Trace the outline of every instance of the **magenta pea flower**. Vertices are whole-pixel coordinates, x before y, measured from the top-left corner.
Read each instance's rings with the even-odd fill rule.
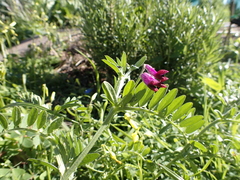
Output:
[[[168,71],[163,69],[163,70],[156,71],[153,67],[147,64],[144,65],[146,70],[147,70],[149,74],[153,75],[156,79],[161,80],[164,75],[170,71]]]
[[[163,82],[169,79],[163,75],[165,75],[165,74],[169,72],[170,71],[165,70],[161,70],[157,71],[151,66],[147,64],[144,65],[145,68],[148,72],[149,73],[145,72],[142,74],[141,73],[141,78],[146,85],[152,90],[156,92],[157,90],[158,92],[158,89],[162,87],[162,88],[166,88],[167,86],[163,84]]]

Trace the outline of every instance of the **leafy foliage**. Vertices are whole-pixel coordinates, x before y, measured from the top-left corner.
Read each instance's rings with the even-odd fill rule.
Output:
[[[219,48],[220,41],[216,34],[221,17],[216,15],[216,1],[201,1],[201,6],[190,6],[187,1],[107,1],[73,1],[57,0],[53,1],[37,0],[32,1],[24,0],[15,1],[7,0],[0,2],[1,16],[0,36],[2,52],[5,48],[26,37],[25,29],[28,35],[48,34],[56,26],[72,26],[83,23],[82,29],[85,33],[86,43],[93,58],[97,63],[85,56],[92,66],[96,81],[96,91],[91,96],[82,94],[85,90],[70,86],[77,82],[59,80],[51,69],[60,61],[48,55],[44,49],[33,46],[30,53],[23,58],[3,55],[8,61],[0,63],[0,179],[7,179],[161,179],[237,179],[240,169],[239,125],[240,117],[239,88],[238,39],[226,49],[230,52],[226,56]],[[171,71],[170,79],[168,88],[160,88],[156,93],[152,91],[138,78],[142,67],[147,60],[145,54],[156,69],[165,68]],[[112,70],[112,82],[105,81],[101,82],[98,70],[102,62]],[[54,92],[59,86],[59,82],[63,90],[71,92],[71,96],[59,102],[59,94]],[[215,63],[224,56],[224,62]],[[209,4],[213,5],[210,9]]]
[[[192,6],[189,1],[183,1],[175,0],[170,2],[164,1],[143,1],[139,2],[131,1],[93,1],[82,1],[80,13],[83,20],[81,30],[85,35],[86,47],[100,67],[102,65],[100,61],[103,56],[107,54],[116,59],[124,50],[129,57],[131,63],[135,63],[138,58],[145,55],[150,59],[152,65],[159,69],[161,68],[170,70],[170,85],[177,87],[186,87],[186,78],[198,80],[198,72],[207,72],[210,65],[220,60],[222,56],[219,50],[220,44],[220,37],[215,36],[221,25],[221,17],[216,15],[216,11],[209,6]]]
[[[60,173],[63,179],[69,179],[79,166],[79,171],[82,171],[79,165],[86,168],[97,169],[93,174],[108,171],[103,177],[112,179],[117,175],[124,178],[143,177],[149,178],[152,177],[158,178],[167,176],[178,177],[182,177],[175,170],[171,170],[171,164],[181,161],[184,165],[182,154],[186,149],[191,148],[194,154],[195,147],[202,149],[204,153],[207,148],[194,138],[198,135],[202,133],[200,130],[204,123],[203,116],[194,115],[195,110],[189,102],[184,104],[185,96],[181,96],[177,97],[177,89],[173,89],[168,92],[167,89],[161,89],[155,94],[142,83],[139,84],[131,79],[125,86],[125,83],[132,71],[140,67],[144,62],[145,58],[140,59],[136,64],[131,66],[126,63],[126,54],[123,54],[121,58],[116,61],[109,57],[105,60],[118,74],[115,87],[105,81],[103,84],[104,97],[107,101],[102,104],[102,101],[96,101],[94,106],[98,106],[97,110],[105,120],[101,126],[101,121],[96,121],[91,114],[92,111],[91,104],[95,99],[92,98],[88,108],[82,105],[81,101],[72,99],[67,101],[61,106],[57,106],[53,109],[40,106],[42,102],[40,98],[38,104],[20,103],[11,104],[5,107],[11,114],[2,113],[0,118],[2,127],[5,133],[16,132],[22,132],[17,137],[23,138],[21,142],[22,148],[32,149],[40,148],[47,152],[49,151],[49,146],[45,147],[44,142],[52,145],[51,152],[53,159],[47,156],[39,156],[29,159],[34,163],[40,164],[48,167],[52,175],[56,173]],[[106,161],[105,157],[107,154],[111,160],[116,162],[116,168],[103,168],[98,166]],[[175,141],[179,138],[183,138],[178,148],[183,149],[179,151],[175,145],[169,144],[174,136]],[[164,160],[160,160],[154,150],[157,149],[167,158]],[[70,119],[60,112],[70,112],[76,119]],[[89,132],[96,134],[88,141]],[[66,127],[66,120],[72,122],[72,125]],[[129,155],[133,154],[132,161],[129,161]],[[162,169],[163,173],[157,173],[159,168]],[[96,133],[91,127],[95,127],[98,129]],[[110,103],[107,110],[106,102]],[[121,113],[125,113],[123,117],[119,116]],[[112,67],[119,67],[120,63],[122,66],[117,69]],[[176,154],[175,158],[170,154]],[[82,141],[76,140],[81,137]],[[104,131],[109,127],[109,131]],[[156,168],[151,169],[152,165]],[[148,165],[151,171],[148,171]],[[132,167],[128,171],[128,167]],[[79,134],[86,134],[82,136]],[[96,160],[96,162],[90,162]]]

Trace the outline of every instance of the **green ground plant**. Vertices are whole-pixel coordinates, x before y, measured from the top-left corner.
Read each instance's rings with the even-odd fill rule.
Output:
[[[65,102],[62,106],[58,105],[53,109],[51,109],[51,102],[43,105],[44,99],[34,96],[32,98],[32,103],[21,102],[9,105],[4,108],[0,118],[2,127],[3,142],[12,142],[5,138],[13,136],[12,143],[18,141],[16,149],[20,148],[23,152],[28,151],[24,148],[36,149],[31,151],[30,159],[25,159],[19,152],[14,155],[23,158],[24,162],[29,161],[46,165],[48,170],[45,174],[47,174],[48,178],[52,176],[51,172],[64,179],[74,176],[73,173],[78,169],[81,163],[85,164],[96,159],[95,163],[85,167],[93,171],[93,178],[98,173],[102,174],[102,179],[125,178],[132,178],[136,177],[141,179],[155,177],[173,177],[181,180],[181,176],[178,173],[171,169],[172,165],[183,158],[182,154],[189,148],[194,148],[195,140],[190,140],[193,135],[187,135],[196,132],[204,123],[203,116],[198,115],[194,115],[195,110],[190,102],[183,105],[185,98],[183,95],[176,98],[177,92],[177,88],[167,92],[167,89],[160,89],[156,94],[145,86],[145,84],[136,82],[130,79],[130,73],[143,65],[145,58],[140,59],[134,66],[127,65],[126,54],[123,54],[122,58],[115,61],[107,55],[105,62],[118,73],[114,87],[107,82],[103,83],[102,87],[104,94],[102,96],[105,101],[98,101],[94,102],[97,95],[92,96],[91,100],[87,107],[82,105],[80,101],[74,98]],[[176,130],[181,134],[182,141],[179,145],[183,147],[179,149],[174,145],[170,145],[167,141],[172,141],[175,137],[165,137],[165,134],[172,128]],[[106,161],[105,156],[109,156],[112,160],[116,162],[116,168],[103,167],[99,166],[98,158],[102,161]],[[163,161],[159,159],[159,153],[155,154],[155,149],[159,149],[171,150],[165,152],[166,159]],[[95,119],[90,115],[95,107],[99,115],[99,120]],[[45,156],[42,154],[36,155],[38,147],[46,152],[51,151]],[[68,111],[75,119],[70,119],[60,112]],[[133,162],[129,161],[129,154],[134,154]],[[51,141],[46,144],[51,144],[50,150],[48,145],[44,146],[44,141]],[[70,126],[65,125],[66,120],[72,123]],[[200,142],[196,143],[203,148],[205,147]],[[2,170],[6,170],[6,174],[13,173],[6,169]],[[47,89],[44,87],[44,94],[47,94]],[[3,148],[7,148],[10,144],[6,144]],[[22,176],[31,172],[23,172]],[[53,158],[49,158],[51,152]],[[35,165],[29,163],[30,167]],[[6,154],[5,158],[10,159]],[[153,165],[157,170],[152,169]],[[177,136],[174,141],[178,141]],[[171,154],[175,154],[173,159]],[[139,115],[135,114],[139,111]],[[158,137],[161,133],[162,137]],[[128,167],[132,167],[129,171]],[[81,136],[82,133],[86,135]],[[65,138],[69,139],[64,141]]]
[[[60,27],[68,25],[73,26],[83,23],[82,30],[85,34],[86,46],[94,60],[88,59],[93,68],[94,88],[92,94],[84,94],[86,87],[80,86],[78,81],[71,81],[53,72],[53,69],[60,59],[50,56],[48,50],[33,46],[30,52],[23,59],[13,55],[5,56],[6,61],[0,63],[0,179],[6,180],[15,179],[97,179],[150,179],[204,179],[238,179],[240,170],[239,120],[240,99],[239,62],[239,43],[237,38],[230,46],[222,48],[230,52],[220,51],[221,40],[216,35],[221,19],[216,13],[216,7],[204,6],[192,6],[186,1],[99,1],[72,1],[58,0],[49,2],[44,0],[19,0],[20,4],[14,5],[17,1],[7,0],[0,2],[2,14],[1,32],[0,37],[2,49],[15,43],[15,29],[22,39],[26,38],[25,30],[30,30],[30,35],[47,34],[56,25]],[[139,78],[143,65],[147,62],[158,69],[165,68],[169,71],[169,87],[160,89],[156,92],[151,91]],[[102,81],[98,69],[108,66],[111,70],[112,82]],[[60,93],[64,94],[59,101]],[[32,16],[28,16],[33,12],[37,12]],[[81,17],[75,16],[79,13]]]
[[[0,7],[1,17],[0,17],[4,24],[9,24],[12,22],[16,23],[15,27],[15,31],[17,35],[18,42],[20,42],[33,37],[45,35],[49,37],[54,42],[57,38],[55,35],[57,27],[59,29],[75,27],[80,23],[80,19],[78,13],[79,2],[76,0],[69,1],[63,0],[56,0],[52,1],[44,0],[21,0],[17,1],[13,0],[4,0],[0,2]],[[16,44],[16,42],[13,43]]]
[[[142,67],[146,59],[145,56],[133,65],[127,64],[126,53],[121,58],[114,60],[108,56],[103,61],[117,73],[113,86],[105,81],[102,85],[102,94],[95,94],[89,98],[89,104],[82,103],[82,97],[68,98],[64,104],[53,107],[54,92],[46,103],[48,92],[47,86],[43,86],[43,98],[35,95],[26,93],[24,101],[7,105],[1,109],[0,120],[1,124],[2,152],[6,152],[1,157],[4,162],[1,170],[6,177],[14,176],[23,178],[27,177],[45,179],[71,179],[75,178],[84,179],[188,179],[194,178],[199,179],[220,179],[236,177],[239,170],[239,146],[237,142],[239,131],[237,127],[240,119],[238,113],[239,103],[234,100],[230,110],[226,105],[221,109],[217,100],[206,98],[212,93],[202,93],[205,101],[205,116],[195,114],[196,110],[191,102],[184,102],[187,96],[183,95],[177,97],[178,89],[161,88],[155,93],[149,89],[144,83],[132,80],[130,76],[132,72]],[[213,90],[217,90],[216,82],[204,77],[203,82]],[[228,71],[220,68],[223,76]],[[214,93],[217,99],[220,94]]]
[[[218,179],[224,179],[228,178],[233,179],[237,178],[240,169],[238,168],[240,161],[239,157],[240,147],[237,141],[239,134],[238,122],[240,117],[239,110],[240,106],[240,102],[239,100],[240,94],[239,90],[240,84],[238,72],[240,67],[239,68],[239,64],[229,62],[225,62],[219,63],[212,69],[208,75],[204,75],[202,81],[205,85],[203,87],[204,97],[203,95],[204,112],[204,116],[208,123],[209,124],[213,124],[216,129],[206,132],[204,139],[213,143],[208,145],[213,148],[213,153],[215,156],[211,164],[209,165],[211,169],[215,169],[215,177]],[[215,130],[215,134],[211,133]],[[226,169],[230,170],[227,173]]]

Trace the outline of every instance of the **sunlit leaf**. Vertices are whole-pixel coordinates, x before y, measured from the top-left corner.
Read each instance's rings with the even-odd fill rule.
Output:
[[[184,127],[191,126],[196,123],[202,120],[203,118],[203,116],[201,115],[197,115],[192,117],[182,120],[184,121],[181,121],[180,123],[180,127]]]
[[[147,58],[148,57],[144,56],[139,60],[135,63],[136,68],[137,67],[141,67],[145,62]]]
[[[186,128],[185,132],[187,133],[191,133],[195,131],[204,125],[205,121],[203,120],[202,120],[198,121],[198,122],[191,125]]]
[[[110,67],[118,74],[120,73],[120,71],[118,67],[118,65],[111,57],[107,56],[105,56],[106,59],[101,60],[108,65]]]
[[[194,116],[196,111],[196,108],[192,107],[194,108],[192,108],[187,112],[186,116],[191,117],[189,116]]]
[[[193,105],[193,103],[189,102],[185,104],[178,109],[173,115],[172,120],[176,120],[180,118],[184,115],[190,110]]]
[[[8,128],[8,122],[6,118],[3,114],[0,114],[0,123],[3,128],[6,129]]]
[[[168,167],[161,164],[158,164],[159,166],[163,168],[164,171],[168,174],[174,179],[181,180],[185,180],[183,178],[170,169]]]
[[[142,156],[144,156],[150,153],[151,152],[151,148],[147,147],[145,147],[142,152]]]
[[[41,144],[41,139],[40,135],[37,135],[33,138],[32,138],[34,146],[36,147]]]
[[[114,89],[111,84],[106,81],[104,81],[102,85],[103,90],[106,96],[106,97],[111,104],[112,102],[112,105],[116,105],[117,103],[116,93]]]
[[[159,113],[165,108],[173,101],[176,96],[178,91],[177,89],[174,89],[172,90],[168,93],[167,93],[163,99],[162,99],[157,108],[157,110]]]
[[[184,102],[186,98],[186,97],[187,96],[184,95],[180,96],[173,100],[171,104],[167,107],[167,110],[166,115],[168,115],[174,111],[181,106]]]
[[[3,179],[1,178],[5,176],[10,173],[11,173],[11,169],[9,168],[0,168],[0,178]],[[7,180],[8,180],[8,179],[7,178]]]
[[[24,169],[18,168],[12,168],[12,179],[19,179],[19,177],[24,177],[22,176],[26,173]]]
[[[21,145],[27,148],[31,148],[33,145],[33,141],[28,137],[24,137],[21,143]]]
[[[220,84],[212,79],[210,78],[202,78],[202,82],[206,84],[211,88],[217,91],[223,90],[222,89],[222,88],[221,84]]]
[[[36,108],[32,108],[29,113],[28,115],[27,122],[28,126],[30,126],[34,124],[37,119],[38,115],[38,109]]]
[[[207,149],[204,145],[197,141],[195,141],[194,140],[193,145],[199,149],[204,152],[207,152]]]
[[[41,165],[42,165],[50,168],[58,172],[58,168],[52,164],[44,161],[32,158],[30,158],[27,160]]]
[[[45,111],[41,111],[41,112],[38,117],[37,122],[37,127],[38,129],[42,128],[45,124],[47,120],[47,112]]]
[[[123,93],[122,97],[123,95],[123,97],[130,93],[134,93],[132,92],[135,85],[135,82],[133,80],[129,80],[131,81],[128,81],[124,88]]]
[[[80,164],[81,165],[83,165],[93,161],[99,157],[100,155],[97,153],[90,153],[89,155],[88,153]]]
[[[150,109],[153,109],[155,106],[156,105],[160,102],[162,98],[165,94],[167,90],[167,88],[160,88],[153,96],[148,105],[149,110]]]
[[[150,100],[154,93],[155,92],[150,89],[148,87],[145,93],[141,99],[139,101],[139,106],[142,107],[143,106]]]
[[[53,121],[52,121],[47,130],[48,133],[52,133],[55,129],[58,129],[61,125],[63,121],[63,119],[64,118],[60,117],[58,118]]]
[[[121,68],[123,68],[124,73],[126,71],[127,63],[127,57],[125,52],[123,52],[121,59]]]
[[[12,111],[12,119],[15,126],[18,126],[20,124],[21,120],[21,112],[19,107],[15,106]]]

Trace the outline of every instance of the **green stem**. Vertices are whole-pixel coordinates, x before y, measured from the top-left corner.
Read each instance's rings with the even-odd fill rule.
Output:
[[[218,123],[239,123],[240,121],[238,120],[216,120],[214,121],[209,124],[203,129],[201,131],[195,138],[196,139],[200,137],[200,136],[204,134],[204,132],[205,132],[213,126]]]
[[[125,110],[134,111],[139,111],[151,114],[155,115],[159,115],[157,112],[149,110],[150,109],[146,109],[139,107],[125,107],[118,110],[121,111],[127,111]]]
[[[189,149],[187,148],[190,148],[191,144],[186,144],[185,146],[177,156],[170,162],[165,166],[168,167],[169,167],[177,161],[183,158],[184,158],[185,154],[184,156],[185,152]]]
[[[118,81],[115,89],[116,93],[116,97],[119,98],[122,88],[125,84],[124,83],[126,79],[126,76],[122,75],[124,76],[120,76],[120,80]]]
[[[104,130],[106,130],[109,126],[115,114],[118,110],[118,109],[112,107],[110,110],[109,114],[107,115],[106,119],[102,125],[96,133],[85,149],[84,149],[71,166],[63,175],[61,178],[61,180],[68,180],[69,177],[75,172],[77,168],[92,148],[98,139],[102,134]]]
[[[239,123],[239,121],[235,120],[218,120],[214,121],[204,128],[195,138],[196,139],[197,139],[206,131],[213,126],[218,123],[225,123],[234,122]],[[182,159],[183,158],[184,158],[185,151],[189,150],[187,149],[192,145],[188,143],[182,150],[172,161],[167,164],[167,167],[169,167],[178,160]]]
[[[83,56],[89,61],[93,68],[95,74],[96,80],[97,93],[100,94],[101,87],[100,84],[100,76],[97,68],[95,64],[94,65],[94,61],[89,58],[83,53],[77,49],[74,49]]]

